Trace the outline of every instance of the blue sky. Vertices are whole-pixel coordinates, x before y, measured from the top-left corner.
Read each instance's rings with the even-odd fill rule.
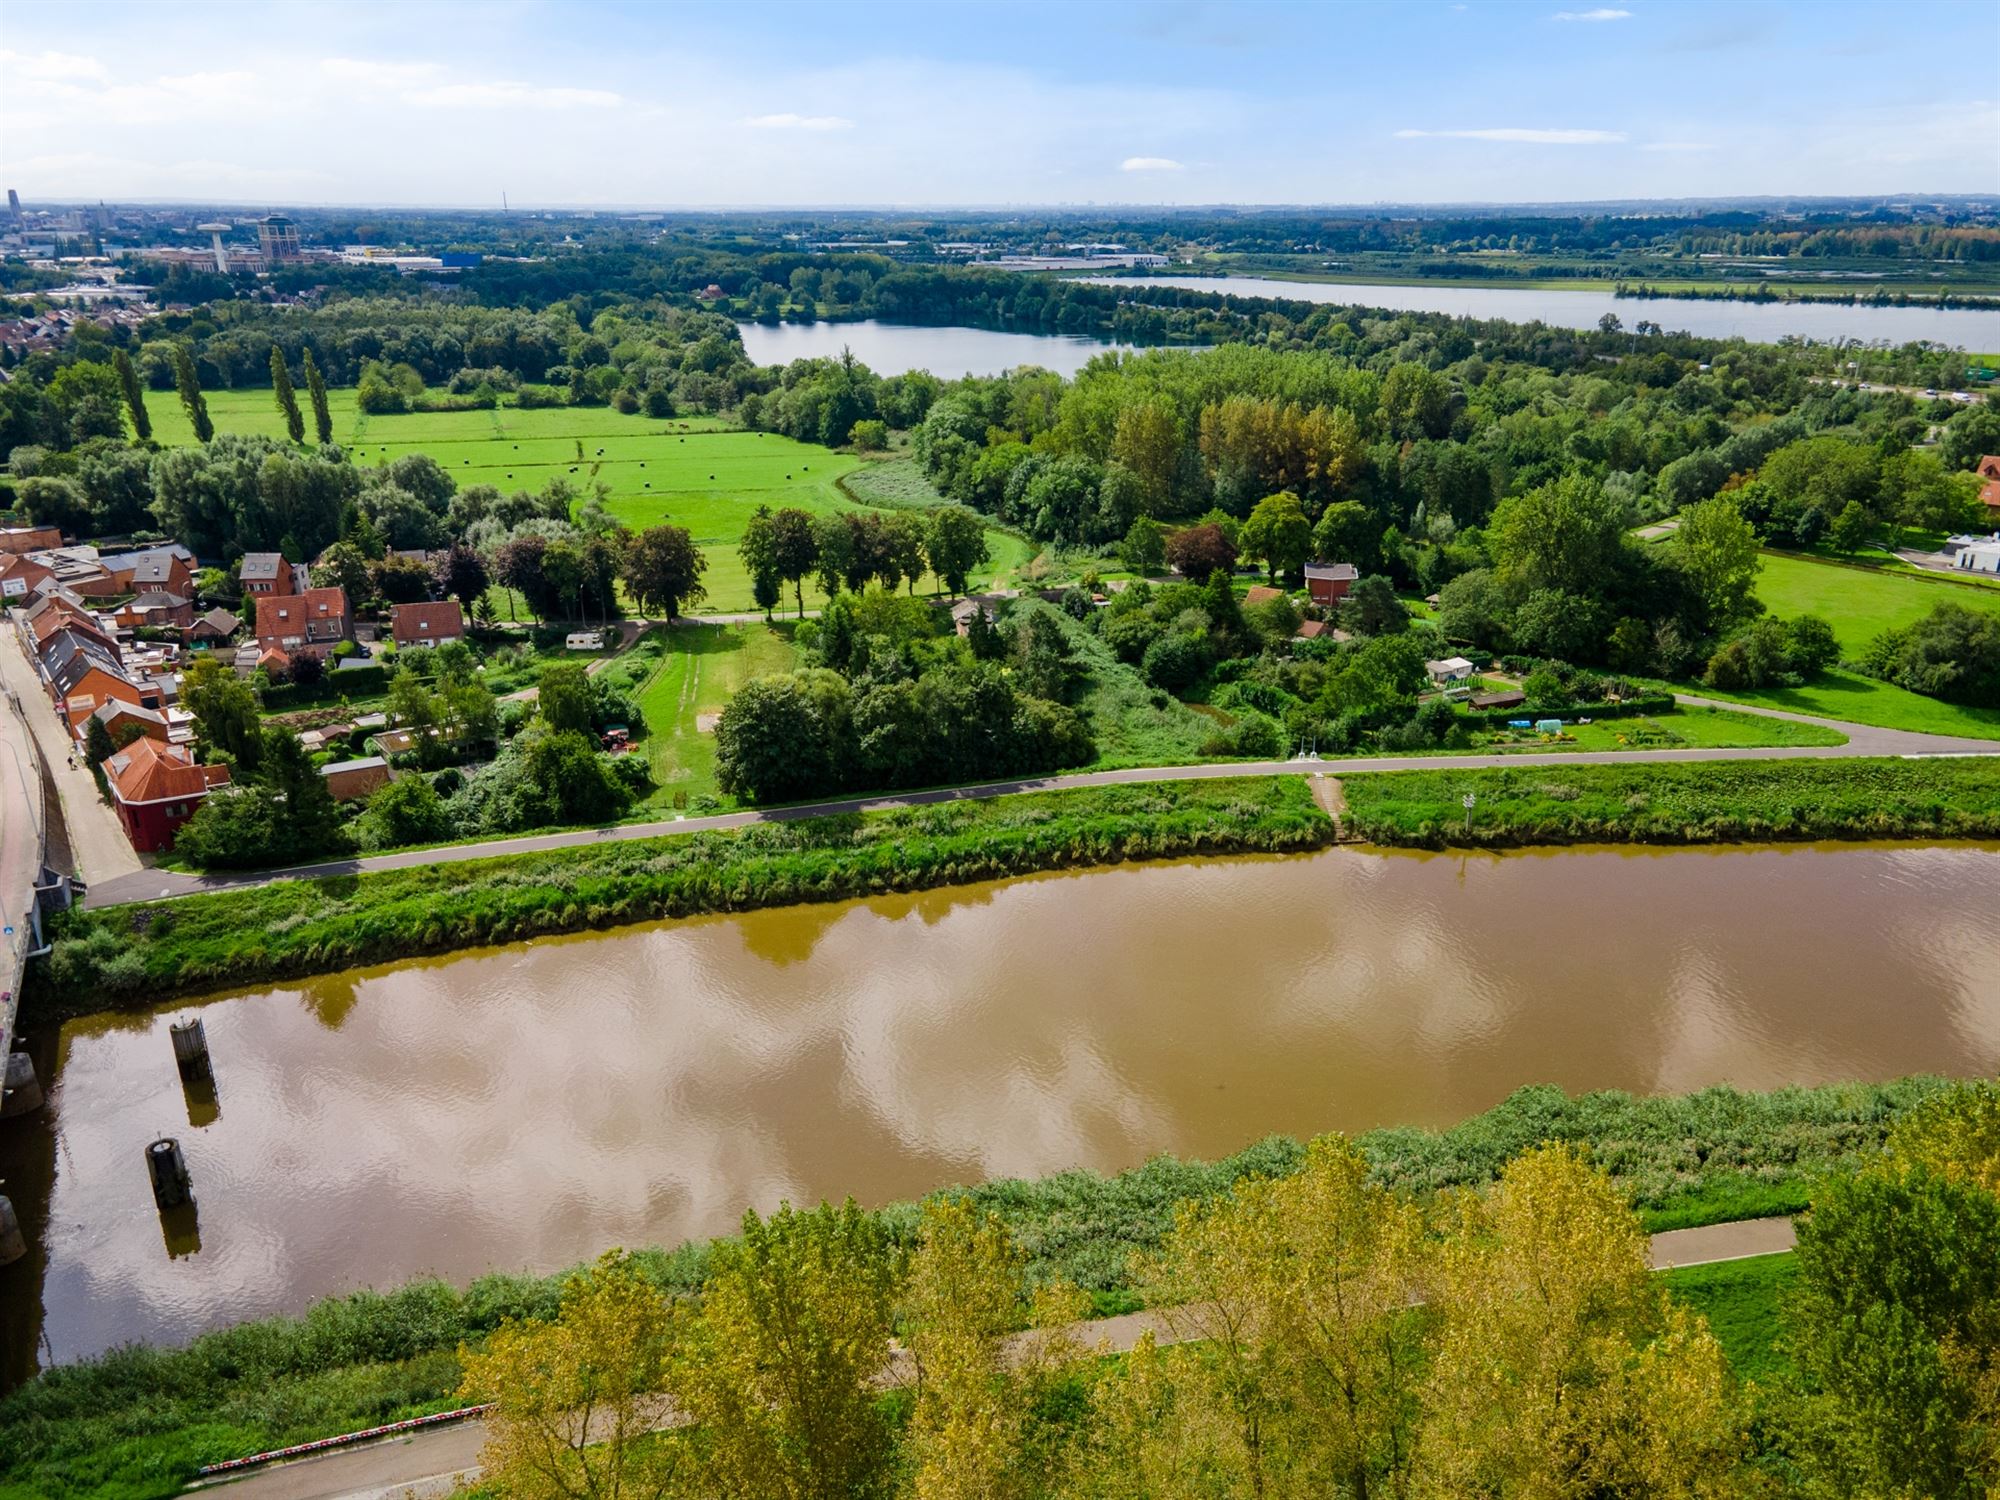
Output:
[[[184,198],[262,203],[485,204],[666,205],[1511,202],[1725,195],[2000,191],[2000,4],[1578,1],[1311,4],[1004,0],[997,4],[653,4],[363,0],[340,4],[104,4],[80,0],[10,0],[0,12],[0,182],[29,198]]]

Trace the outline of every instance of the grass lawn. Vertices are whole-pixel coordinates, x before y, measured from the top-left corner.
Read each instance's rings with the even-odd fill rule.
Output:
[[[651,813],[672,805],[676,793],[722,797],[714,782],[715,742],[713,718],[742,684],[756,677],[789,671],[795,663],[791,624],[766,625],[761,623],[690,627],[655,633],[651,639],[665,643],[662,661],[634,696],[648,732],[638,749],[649,757],[656,788],[643,807]]]
[[[1796,1260],[1790,1252],[1700,1266],[1676,1268],[1661,1273],[1671,1296],[1706,1318],[1734,1371],[1742,1379],[1768,1380],[1785,1372],[1791,1364],[1777,1344],[1780,1327],[1780,1300],[1796,1275]]]
[[[1723,692],[1695,683],[1679,684],[1681,690],[1728,701],[1746,703],[1861,724],[1933,734],[2000,740],[2000,711],[1954,705],[1837,668],[1802,687]]]
[[[483,483],[508,491],[539,488],[560,477],[587,492],[596,480],[608,485],[610,514],[633,530],[667,521],[689,528],[707,556],[708,612],[744,612],[756,607],[736,546],[750,512],[759,504],[803,509],[817,515],[866,503],[897,503],[845,490],[838,481],[865,467],[859,456],[795,442],[781,435],[740,430],[712,417],[651,419],[603,407],[482,410],[369,416],[359,412],[351,389],[329,391],[336,438],[359,464],[375,465],[418,451],[434,457],[462,486]],[[218,431],[284,436],[283,420],[268,389],[209,392],[208,409]],[[982,588],[1018,569],[1035,549],[1024,539],[996,529],[988,533],[994,560],[972,582]],[[174,392],[151,392],[147,399],[157,439],[164,444],[192,443],[191,430]],[[808,608],[824,602],[809,583],[805,595]]]
[[[1942,603],[1956,603],[1971,608],[2000,610],[2000,591],[1943,582],[1930,582],[1919,576],[1820,563],[1765,553],[1756,591],[1772,613],[1785,618],[1809,612],[1823,616],[1833,627],[1843,649],[1850,654],[1860,651],[1887,629],[1908,625]]]
[[[1831,746],[1846,743],[1846,736],[1831,728],[1721,709],[1692,708],[1648,718],[1606,719],[1588,725],[1568,722],[1564,732],[1574,737],[1575,744],[1529,745],[1522,747],[1549,750],[1603,751],[1682,748],[1709,748]]]

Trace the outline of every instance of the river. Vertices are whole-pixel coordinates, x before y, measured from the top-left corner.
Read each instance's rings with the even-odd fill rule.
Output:
[[[990,377],[1023,365],[1038,366],[1070,378],[1096,355],[1133,346],[1083,336],[1008,332],[967,327],[906,325],[864,319],[860,321],[774,324],[741,323],[737,325],[750,360],[759,365],[787,364],[798,358],[837,358],[845,348],[878,375],[887,376],[922,369],[948,380],[968,375]]]
[[[1558,327],[1593,329],[1608,311],[1629,329],[1642,320],[1658,323],[1665,331],[1774,343],[1789,336],[1816,341],[1854,340],[1900,344],[1923,340],[1980,352],[2000,352],[2000,310],[1870,306],[1820,302],[1768,303],[1694,299],[1616,298],[1603,290],[1326,283],[1247,277],[1148,276],[1144,285],[1176,287],[1248,297],[1263,297],[1523,322],[1539,321]],[[1123,283],[1132,279],[1103,277],[1092,280]]]
[[[489,1269],[550,1271],[616,1245],[668,1244],[731,1229],[745,1208],[852,1196],[871,1205],[978,1178],[1133,1166],[1154,1153],[1225,1155],[1267,1134],[1455,1122],[1530,1082],[1657,1092],[2000,1069],[2000,848],[1872,846],[1437,855],[1360,852],[1135,866],[626,929],[361,971],[159,1011],[86,1019],[43,1041],[49,1110],[0,1131],[0,1165],[34,1249],[0,1274],[0,1322],[17,1376],[30,1349],[65,1360],[131,1339],[180,1340],[217,1323],[302,1308],[319,1295],[433,1273],[461,1282]],[[183,1140],[198,1201],[198,1225],[164,1229],[148,1195],[141,1148],[161,1132]],[[216,1098],[185,1098],[165,1031],[172,1015],[199,1010],[214,1052]]]

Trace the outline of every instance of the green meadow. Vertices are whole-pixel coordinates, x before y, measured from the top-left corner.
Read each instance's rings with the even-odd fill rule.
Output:
[[[1813,612],[1831,623],[1844,653],[1854,657],[1886,629],[1907,625],[1944,602],[1977,609],[2000,610],[2000,590],[1973,588],[1885,571],[1837,565],[1765,553],[1756,591],[1772,614],[1785,618]],[[1693,690],[1713,697],[1875,726],[1935,734],[2000,739],[2000,711],[1959,706],[1837,668],[1801,687],[1722,692],[1695,685]]]
[[[652,419],[603,407],[518,408],[370,416],[357,410],[352,389],[329,391],[336,438],[361,465],[377,465],[418,451],[434,457],[461,485],[490,484],[505,491],[540,488],[559,477],[587,492],[599,481],[608,488],[607,508],[615,519],[634,530],[667,522],[687,527],[707,555],[707,612],[739,612],[754,609],[749,579],[736,550],[744,525],[755,506],[796,507],[818,515],[856,506],[840,480],[867,467],[857,455],[801,444],[783,436],[732,428],[715,418]],[[284,422],[268,389],[208,392],[209,413],[218,431],[283,437]],[[147,395],[157,440],[165,444],[191,444],[193,433],[173,391]],[[972,583],[985,588],[1026,561],[1027,543],[995,528],[988,533],[992,562]],[[807,608],[824,601],[808,584]]]

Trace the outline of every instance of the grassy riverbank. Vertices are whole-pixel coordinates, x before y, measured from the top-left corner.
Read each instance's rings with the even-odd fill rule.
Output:
[[[463,1291],[435,1281],[329,1299],[299,1318],[270,1319],[208,1334],[179,1351],[137,1346],[51,1371],[0,1401],[0,1500],[66,1500],[86,1496],[141,1500],[173,1494],[198,1464],[450,1406],[458,1378],[459,1342],[479,1343],[503,1318],[552,1314],[560,1277],[488,1276]],[[1748,1095],[1727,1088],[1649,1100],[1611,1092],[1570,1098],[1554,1087],[1522,1089],[1499,1106],[1445,1131],[1379,1129],[1357,1141],[1379,1182],[1419,1195],[1490,1182],[1507,1159],[1544,1140],[1578,1142],[1635,1199],[1649,1228],[1740,1217],[1755,1189],[1755,1213],[1800,1209],[1819,1174],[1848,1171],[1879,1148],[1891,1125],[1942,1084],[1911,1078],[1886,1085],[1845,1085]],[[1068,1278],[1091,1290],[1102,1309],[1134,1303],[1133,1256],[1161,1245],[1179,1203],[1228,1192],[1245,1177],[1287,1175],[1303,1158],[1301,1143],[1276,1137],[1213,1165],[1165,1158],[1111,1178],[1079,1171],[1037,1181],[993,1182],[970,1191],[975,1201],[1002,1216],[1037,1279]],[[1748,1358],[1769,1357],[1767,1275],[1760,1266],[1756,1285],[1697,1278],[1690,1292],[1743,1325],[1724,1340]],[[647,1272],[673,1291],[692,1291],[703,1283],[710,1245],[642,1255]],[[921,1207],[902,1203],[878,1211],[897,1240],[912,1243]]]
[[[1556,845],[1582,843],[1700,844],[1829,840],[2000,838],[2000,757],[1971,759],[1857,759],[1511,767],[1491,770],[1417,771],[1350,777],[1343,783],[1349,831],[1378,844],[1411,847]],[[1477,799],[1469,817],[1461,801],[1469,792]]]
[[[43,1019],[206,990],[260,984],[382,961],[650,920],[910,891],[1063,868],[1182,856],[1307,850],[1330,844],[1334,829],[1303,778],[1273,777],[1064,791],[757,825],[747,828],[221,891],[164,903],[71,913],[58,927],[53,955],[32,979],[28,1005]]]

